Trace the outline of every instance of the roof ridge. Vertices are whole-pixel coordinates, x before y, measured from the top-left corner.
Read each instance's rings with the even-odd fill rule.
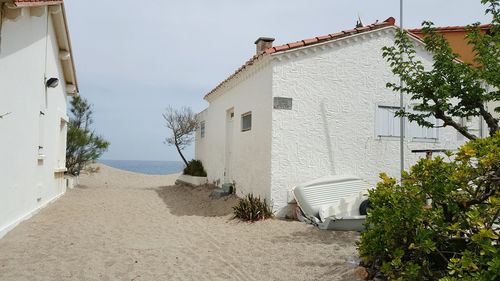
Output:
[[[285,51],[299,48],[329,41],[346,37],[364,32],[373,30],[389,26],[395,26],[395,18],[390,17],[385,20],[381,22],[376,21],[375,23],[365,26],[357,28],[345,30],[339,32],[302,40],[268,48],[258,54],[255,55],[244,64],[240,67],[232,74],[226,79],[220,83],[213,89],[205,95],[205,99],[216,91],[220,88],[226,83],[247,67],[254,64],[254,62],[263,56]]]
[[[448,26],[434,27],[433,29],[437,30],[438,31],[465,31],[469,25],[464,25],[466,26]],[[423,32],[423,28],[410,28],[412,29],[407,29],[408,32],[415,33],[419,33]],[[481,24],[483,25],[479,25],[477,26],[481,29],[489,29],[494,25],[490,24]]]

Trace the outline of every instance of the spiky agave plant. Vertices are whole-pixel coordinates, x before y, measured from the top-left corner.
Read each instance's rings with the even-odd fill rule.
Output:
[[[261,199],[259,195],[257,197],[252,194],[248,194],[247,196],[239,200],[238,204],[235,206],[233,208],[235,218],[238,218],[245,221],[251,221],[251,222],[270,218],[273,216],[272,207],[265,199]]]

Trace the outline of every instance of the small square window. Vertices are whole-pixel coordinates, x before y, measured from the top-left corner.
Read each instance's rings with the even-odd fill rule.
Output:
[[[200,124],[200,134],[201,138],[204,138],[205,136],[205,121],[202,121]]]
[[[376,113],[376,133],[377,137],[400,137],[400,117],[395,116],[395,114],[400,108],[395,106],[390,106],[378,105]]]
[[[241,130],[242,132],[251,130],[252,124],[252,113],[250,112],[246,112],[248,113],[242,114],[241,119]]]

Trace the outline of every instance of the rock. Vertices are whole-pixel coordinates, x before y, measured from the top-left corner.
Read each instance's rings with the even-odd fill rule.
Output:
[[[223,184],[222,187],[223,191],[229,194],[231,194],[233,190],[233,184],[229,184],[231,183],[227,184]]]
[[[368,271],[364,267],[360,266],[358,266],[355,271],[357,277],[363,280],[367,280],[369,275]]]
[[[230,194],[231,193],[224,191],[226,190],[221,189],[217,189],[213,191],[210,195],[210,197],[215,199],[219,199],[223,197],[229,196]]]

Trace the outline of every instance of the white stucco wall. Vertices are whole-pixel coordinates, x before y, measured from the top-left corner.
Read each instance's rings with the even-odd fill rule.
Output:
[[[66,129],[63,119],[67,119],[66,108],[66,92],[62,67],[58,58],[59,48],[57,44],[52,22],[49,18],[48,33],[48,40],[46,40],[46,13],[39,17],[30,15],[30,8],[24,8],[21,16],[15,21],[4,19],[1,34],[2,39],[0,49],[0,114],[12,112],[0,120],[0,192],[0,237],[22,220],[28,217],[36,211],[65,192],[65,187],[63,174],[65,163]],[[47,77],[55,77],[61,79],[58,87],[45,90],[44,77],[45,71]],[[43,145],[43,150],[39,151],[38,145]],[[46,115],[40,115],[41,110]],[[40,152],[45,156],[39,156]]]
[[[376,136],[375,119],[377,105],[399,106],[399,95],[386,88],[386,83],[395,79],[386,61],[382,57],[381,47],[393,44],[393,29],[382,30],[358,35],[345,39],[309,48],[304,51],[296,50],[289,53],[275,55],[273,74],[273,96],[293,98],[293,110],[272,110],[272,143],[271,186],[273,202],[280,214],[285,215],[286,211],[288,190],[300,183],[327,175],[356,175],[375,185],[381,172],[385,172],[394,177],[399,177],[400,161],[399,138],[381,138]],[[457,133],[452,128],[439,129],[439,140],[425,142],[406,139],[405,150],[406,168],[425,155],[412,153],[412,149],[453,149],[458,146]],[[433,59],[419,47],[418,56],[429,65]]]
[[[258,62],[227,82],[225,87],[209,97],[210,106],[198,115],[198,121],[205,121],[206,133],[205,138],[200,138],[200,129],[196,135],[196,157],[204,162],[210,182],[218,181],[223,182],[225,159],[225,115],[228,108],[235,107],[236,126],[233,131],[235,144],[231,165],[235,170],[234,177],[239,195],[250,192],[257,193],[271,200],[278,217],[290,214],[289,201],[290,189],[304,182],[328,175],[351,175],[360,177],[375,186],[382,171],[398,179],[400,170],[400,146],[399,137],[379,137],[376,132],[376,113],[378,105],[399,107],[399,95],[386,87],[386,82],[397,81],[386,61],[382,56],[382,47],[394,44],[394,26],[316,45],[277,53],[265,58],[265,63]],[[451,127],[438,129],[438,139],[415,140],[407,122],[405,145],[405,170],[426,154],[410,151],[425,149],[455,149],[466,140]],[[240,132],[240,114],[252,110],[254,125],[250,134]],[[292,110],[273,109],[273,97],[292,98]],[[432,57],[417,43],[417,57],[423,61],[426,67],[432,67]],[[477,119],[472,124],[479,124]]]
[[[230,161],[231,169],[229,182],[235,181],[237,194],[241,196],[248,193],[252,193],[270,199],[271,145],[271,106],[272,68],[268,61],[259,61],[251,71],[247,71],[234,80],[231,84],[220,90],[210,98],[210,106],[198,115],[198,122],[205,121],[205,137],[201,138],[199,129],[196,134],[196,144],[195,157],[203,162],[208,175],[209,182],[220,184],[224,183],[226,144],[226,113],[228,109],[234,108],[233,128],[231,135],[233,147]],[[252,127],[250,131],[241,132],[241,114],[252,111]]]

